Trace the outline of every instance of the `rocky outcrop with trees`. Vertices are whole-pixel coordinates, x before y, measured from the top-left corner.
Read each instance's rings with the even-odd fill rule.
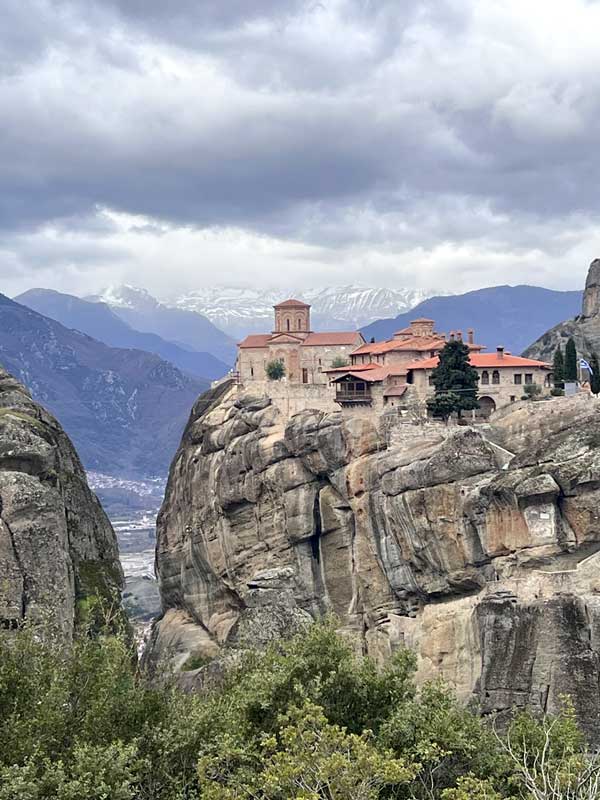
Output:
[[[198,400],[173,465],[158,525],[157,562],[164,614],[154,629],[148,658],[154,662],[168,652],[193,684],[196,666],[245,643],[257,644],[298,629],[312,619],[333,613],[357,650],[384,662],[403,645],[415,649],[418,682],[439,676],[445,678],[465,701],[474,697],[485,714],[521,705],[550,712],[559,708],[561,695],[571,694],[585,730],[600,738],[600,569],[600,449],[600,406],[590,396],[518,404],[496,414],[491,425],[476,427],[401,424],[384,430],[377,418],[307,411],[285,420],[266,397],[255,397],[225,383]]]
[[[71,638],[77,622],[86,612],[89,598],[96,595],[110,600],[118,595],[123,580],[115,534],[95,495],[89,489],[81,463],[70,441],[56,420],[33,400],[25,388],[7,372],[0,368],[0,628],[17,629],[26,619],[49,625],[67,639]]]
[[[580,315],[557,325],[545,333],[524,351],[523,356],[551,362],[558,348],[564,349],[569,339],[573,339],[578,354],[588,359],[595,353],[600,353],[600,259],[595,259],[590,265],[587,277],[582,306],[582,311]]]

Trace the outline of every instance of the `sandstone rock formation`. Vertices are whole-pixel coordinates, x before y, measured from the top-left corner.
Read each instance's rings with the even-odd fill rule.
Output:
[[[583,299],[581,315],[574,319],[563,322],[548,331],[525,350],[523,356],[551,362],[558,346],[564,348],[569,338],[573,338],[579,355],[589,358],[594,351],[600,355],[600,259],[595,259],[589,267]]]
[[[0,367],[0,628],[9,629],[17,627],[24,619],[44,619],[58,628],[67,638],[72,635],[77,618],[78,602],[95,593],[108,595],[121,589],[122,577],[115,534],[97,499],[89,489],[81,463],[70,441],[56,420],[32,400],[25,388]]]
[[[386,432],[377,418],[307,411],[285,420],[266,397],[252,397],[228,383],[199,398],[173,465],[158,528],[157,559],[164,613],[154,630],[149,657],[155,662],[164,651],[176,652],[180,666],[190,654],[211,657],[243,641],[260,642],[331,611],[358,648],[382,660],[403,644],[417,651],[419,681],[443,675],[465,700],[474,697],[485,713],[520,705],[555,711],[563,693],[571,694],[586,731],[600,740],[600,403],[588,397],[519,404],[496,414],[492,424],[474,429],[401,423]]]

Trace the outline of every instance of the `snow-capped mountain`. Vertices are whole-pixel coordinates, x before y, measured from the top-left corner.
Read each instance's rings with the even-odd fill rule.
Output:
[[[171,303],[178,308],[195,311],[210,319],[217,327],[238,338],[251,332],[271,330],[273,316],[273,305],[291,296],[311,304],[314,329],[329,330],[338,328],[357,329],[378,319],[403,313],[429,297],[449,293],[441,291],[403,288],[397,289],[375,288],[356,285],[303,290],[295,288],[283,289],[261,289],[221,286],[199,289],[178,298]]]
[[[102,302],[108,305],[120,318],[137,331],[155,334],[166,340],[196,351],[210,353],[229,367],[234,364],[236,353],[235,342],[206,316],[194,310],[169,305],[158,300],[145,289],[128,285],[108,287],[95,295],[89,296],[83,299],[93,302]]]
[[[104,289],[99,294],[87,296],[85,299],[92,302],[103,302],[114,309],[118,308],[140,310],[153,310],[160,302],[155,298],[145,289],[125,284],[117,286],[110,286]]]

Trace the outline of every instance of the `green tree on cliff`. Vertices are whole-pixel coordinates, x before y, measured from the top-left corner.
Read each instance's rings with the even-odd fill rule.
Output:
[[[478,381],[478,373],[471,365],[469,361],[469,347],[460,340],[452,340],[447,343],[440,354],[438,366],[432,371],[432,380],[435,387],[435,395],[427,403],[428,408],[433,415],[447,419],[454,411],[460,416],[462,411],[480,408],[477,397]]]
[[[558,346],[554,354],[553,363],[553,376],[554,386],[558,389],[564,388],[565,371],[564,358],[562,350],[560,346]]]
[[[598,356],[596,352],[593,352],[590,359],[590,366],[592,370],[592,374],[590,376],[590,384],[592,393],[596,395],[600,394],[600,366]]]
[[[569,338],[565,350],[565,370],[564,372],[565,380],[570,382],[578,380],[577,355],[576,347],[573,338]]]

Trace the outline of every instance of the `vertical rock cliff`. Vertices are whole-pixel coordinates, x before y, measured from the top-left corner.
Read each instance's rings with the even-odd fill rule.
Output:
[[[88,487],[84,471],[72,444],[55,419],[32,400],[25,388],[0,367],[0,627],[7,629],[18,627],[24,619],[44,619],[55,625],[67,638],[73,634],[79,603],[92,594],[111,595],[119,591],[123,581],[115,534],[98,501]]]
[[[530,358],[534,358],[551,362],[555,352],[558,347],[564,348],[569,338],[573,338],[579,355],[589,358],[593,352],[600,354],[600,259],[595,259],[590,265],[587,276],[582,305],[582,313],[574,319],[567,320],[551,329],[544,334],[524,351],[523,355]]]
[[[475,698],[484,713],[523,705],[554,711],[563,692],[572,695],[582,722],[590,734],[600,739],[600,418],[600,403],[587,397],[517,405],[495,415],[494,423],[476,429],[399,423],[384,435],[378,419],[307,411],[285,420],[266,397],[254,397],[226,384],[198,400],[173,465],[158,527],[157,562],[164,612],[154,631],[149,656],[155,663],[163,652],[176,653],[179,666],[192,655],[210,657],[246,641],[254,643],[279,635],[325,613],[334,612],[358,648],[382,660],[402,645],[417,652],[419,681],[442,675],[464,699]]]

